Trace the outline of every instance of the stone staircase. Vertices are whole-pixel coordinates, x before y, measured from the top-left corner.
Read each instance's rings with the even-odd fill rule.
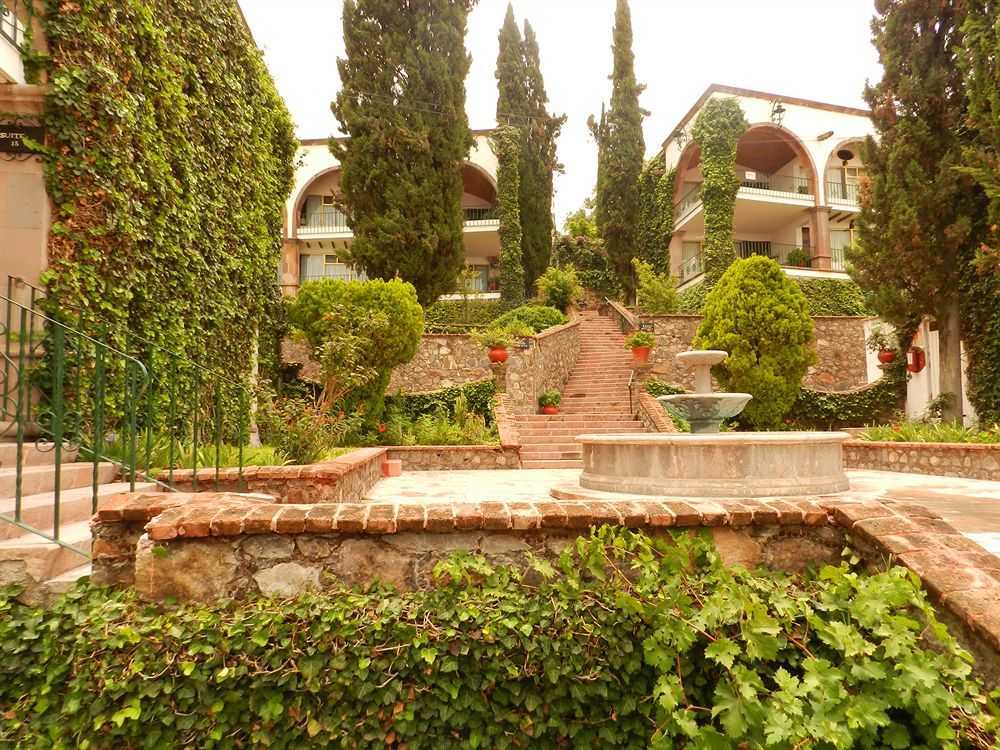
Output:
[[[562,390],[562,405],[558,415],[522,415],[515,418],[521,445],[520,455],[522,468],[582,468],[582,450],[575,437],[581,434],[634,433],[647,431],[629,408],[628,380],[633,367],[632,354],[623,347],[624,337],[614,321],[589,310],[580,313],[580,355],[570,378]]]
[[[89,462],[75,463],[75,452],[67,451],[62,454],[62,464],[57,468],[53,451],[40,451],[31,441],[24,444],[23,468],[21,474],[21,522],[52,535],[57,481],[59,488],[59,540],[85,551],[90,551],[91,535],[89,523],[93,512],[94,493],[92,488],[94,464]],[[15,584],[26,587],[24,598],[30,601],[40,601],[53,594],[59,593],[90,572],[90,559],[75,551],[0,518],[0,585]],[[16,457],[17,447],[14,442],[0,442],[0,514],[14,518],[17,478]],[[98,481],[97,502],[129,490],[129,483],[117,481],[119,471],[112,463],[97,464]],[[157,485],[150,483],[136,483],[136,491],[154,490]]]

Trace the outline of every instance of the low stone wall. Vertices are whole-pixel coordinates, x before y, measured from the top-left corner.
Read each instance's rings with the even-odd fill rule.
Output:
[[[724,563],[745,566],[763,565],[795,573],[810,564],[837,563],[848,535],[867,565],[875,570],[893,561],[917,573],[935,603],[977,659],[978,670],[995,680],[1000,664],[1000,561],[923,507],[907,503],[855,499],[850,496],[772,500],[654,500],[455,503],[394,503],[299,505],[275,504],[259,497],[202,494],[176,495],[124,494],[108,502],[94,517],[94,582],[134,587],[147,600],[160,601],[168,597],[200,601],[257,594],[291,596],[308,589],[322,589],[333,581],[364,585],[379,579],[405,590],[433,585],[430,575],[434,565],[458,549],[480,553],[493,563],[525,564],[524,553],[552,558],[593,525],[614,524],[661,534],[668,529],[708,527]]]
[[[411,361],[398,367],[393,371],[387,392],[420,393],[434,391],[443,388],[477,381],[491,376],[490,365],[486,349],[475,342],[466,334],[423,334],[416,354]]]
[[[537,414],[537,399],[544,392],[550,390],[561,390],[569,378],[579,356],[580,345],[579,320],[573,312],[569,322],[542,332],[531,339],[529,349],[512,349],[508,363],[494,369],[499,390],[507,395],[507,406],[512,414]]]
[[[660,402],[653,395],[641,390],[636,396],[637,402],[637,415],[644,425],[647,431],[665,433],[678,432],[673,421]]]
[[[868,318],[854,317],[815,317],[816,348],[819,360],[809,371],[803,382],[804,387],[830,391],[842,391],[868,384],[864,327]],[[652,377],[666,382],[677,383],[689,389],[693,388],[693,376],[689,369],[678,366],[673,357],[678,353],[689,349],[703,317],[694,315],[652,316],[643,314],[639,321],[653,324],[658,345],[651,350]]]
[[[233,468],[222,468],[217,476],[214,469],[200,469],[197,474],[197,490],[256,493],[272,497],[281,503],[360,502],[382,476],[382,464],[387,449],[383,447],[357,449],[336,458],[311,465],[255,466],[243,467],[241,484],[240,470]],[[196,491],[193,470],[174,470],[172,474],[173,487],[182,492]]]
[[[470,469],[520,469],[519,446],[489,446],[475,445],[473,446],[412,446],[388,447],[387,458],[391,460],[401,460],[404,471],[465,470]]]
[[[946,443],[923,443],[883,442],[854,440],[844,444],[844,456],[845,468],[915,473],[959,477],[973,479],[1000,481],[1000,444]]]

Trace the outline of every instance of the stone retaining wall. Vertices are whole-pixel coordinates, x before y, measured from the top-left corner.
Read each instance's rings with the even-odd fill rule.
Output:
[[[387,457],[391,460],[401,460],[404,471],[465,470],[470,469],[520,469],[519,446],[486,446],[476,445],[474,446],[411,446],[391,447],[387,448]]]
[[[815,317],[816,349],[820,360],[809,371],[803,382],[804,387],[828,391],[842,391],[868,384],[864,327],[868,318],[854,317]],[[658,344],[651,350],[652,377],[665,382],[677,383],[689,389],[693,388],[693,376],[689,369],[677,366],[673,358],[678,352],[688,351],[703,317],[694,315],[650,316],[641,315],[641,322],[652,323]]]
[[[678,432],[675,424],[660,402],[653,395],[641,390],[636,396],[637,400],[637,414],[647,431],[665,433]]]
[[[478,381],[491,376],[490,365],[486,349],[473,341],[468,334],[423,334],[416,353],[411,361],[394,369],[387,392],[419,393],[435,391],[446,387]]]
[[[772,500],[623,500],[615,503],[568,501],[461,503],[398,503],[279,505],[264,498],[216,494],[155,494],[124,494],[110,501],[94,516],[94,582],[136,588],[142,597],[157,602],[169,597],[200,601],[259,594],[290,596],[308,589],[322,589],[333,581],[364,585],[379,579],[405,590],[432,585],[430,574],[435,564],[458,549],[481,553],[494,563],[524,564],[524,552],[551,558],[593,525],[615,524],[662,534],[668,529],[708,527],[723,560],[728,564],[801,572],[807,564],[837,563],[847,537],[873,570],[895,561],[918,574],[930,596],[977,659],[977,667],[987,677],[1000,675],[1000,561],[923,507],[907,503],[855,499],[846,494],[833,497]]]
[[[242,471],[242,488],[240,484],[240,471],[235,468],[222,468],[217,475],[215,469],[202,469],[197,472],[198,490],[210,490],[235,493],[240,492],[255,493],[270,496],[283,503],[330,502],[361,502],[365,495],[382,477],[382,464],[387,449],[383,447],[371,448],[360,448],[333,459],[310,465],[244,467]],[[193,470],[173,470],[173,487],[182,492],[195,491]]]
[[[536,414],[538,408],[537,401],[540,394],[550,390],[560,390],[568,380],[579,356],[580,344],[579,321],[575,314],[571,311],[571,320],[566,324],[548,329],[529,340],[532,344],[526,349],[512,349],[507,363],[494,368],[499,390],[507,394],[507,406],[512,414]]]
[[[973,479],[1000,481],[1000,444],[882,442],[855,440],[844,444],[844,456],[845,468],[915,473],[959,477]]]

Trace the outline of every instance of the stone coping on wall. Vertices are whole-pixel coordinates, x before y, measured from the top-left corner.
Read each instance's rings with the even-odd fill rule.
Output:
[[[644,390],[640,390],[637,396],[637,412],[641,420],[647,428],[658,433],[676,433],[677,429],[672,419],[658,399]]]
[[[854,439],[844,444],[844,459],[846,468],[951,476],[973,479],[1000,481],[1000,444],[970,443],[939,443],[917,442],[872,441]]]
[[[389,460],[400,460],[404,471],[468,470],[513,469],[520,469],[520,447],[515,445],[476,445],[430,446],[388,446],[386,455]]]

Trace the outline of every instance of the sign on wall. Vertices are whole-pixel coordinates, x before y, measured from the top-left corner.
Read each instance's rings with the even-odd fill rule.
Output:
[[[25,143],[25,138],[40,143],[44,141],[44,128],[40,126],[29,126],[0,122],[0,152],[5,153],[26,154],[35,153],[35,150]]]

